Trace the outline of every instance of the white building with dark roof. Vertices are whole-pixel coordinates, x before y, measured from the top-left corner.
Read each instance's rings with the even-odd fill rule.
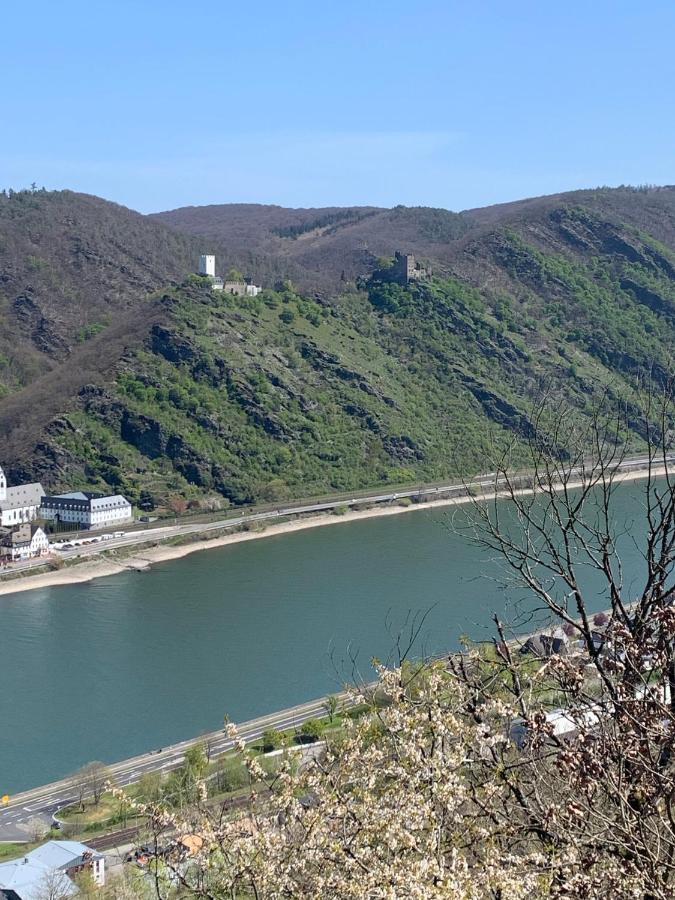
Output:
[[[0,864],[0,900],[42,900],[46,897],[68,897],[79,892],[76,883],[72,880],[83,872],[89,872],[95,884],[103,887],[105,883],[105,859],[103,855],[81,843],[74,841],[52,840],[38,847],[21,857]]]
[[[0,466],[0,527],[12,527],[33,521],[38,516],[42,499],[46,493],[39,482],[14,486],[9,486],[4,472]]]
[[[133,522],[132,504],[122,495],[102,495],[97,493],[77,491],[53,496],[43,496],[40,511],[41,518],[63,525],[69,525],[77,529],[95,529],[116,526]]]

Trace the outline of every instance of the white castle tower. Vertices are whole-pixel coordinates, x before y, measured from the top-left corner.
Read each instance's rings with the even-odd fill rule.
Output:
[[[215,255],[201,255],[199,259],[199,274],[203,276],[215,277]]]
[[[6,477],[1,466],[0,468],[0,504],[6,500],[7,482]]]

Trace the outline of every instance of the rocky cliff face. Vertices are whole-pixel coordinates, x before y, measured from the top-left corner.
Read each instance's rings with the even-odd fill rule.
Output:
[[[512,446],[514,461],[534,432],[532,406],[545,390],[586,415],[601,384],[623,400],[627,413],[626,440],[638,446],[643,436],[634,384],[645,372],[663,385],[671,378],[670,348],[675,337],[675,189],[655,191],[588,192],[456,215],[433,210],[302,211],[287,223],[279,210],[252,247],[270,266],[295,266],[309,287],[306,291],[286,285],[251,299],[217,294],[195,278],[157,292],[159,280],[170,282],[189,261],[192,244],[153,222],[148,232],[128,210],[119,213],[147,242],[158,241],[168,253],[148,268],[122,240],[117,214],[104,203],[108,225],[76,241],[63,223],[61,200],[20,212],[12,246],[23,248],[69,246],[69,267],[48,303],[43,273],[39,293],[13,263],[9,282],[3,271],[5,346],[29,347],[27,358],[41,361],[33,371],[2,370],[8,396],[0,403],[5,460],[11,473],[40,476],[50,487],[87,486],[121,488],[132,497],[216,494],[236,504],[421,479],[428,480],[481,471],[491,450]],[[435,279],[406,287],[378,282],[376,252],[362,256],[364,234],[372,248],[409,249],[432,262]],[[58,238],[29,239],[26,222],[39,213],[43,229],[54,214]],[[116,266],[99,239],[107,230],[117,234]],[[91,293],[74,305],[66,297],[70,287]],[[313,282],[313,267],[326,261],[326,273]]]

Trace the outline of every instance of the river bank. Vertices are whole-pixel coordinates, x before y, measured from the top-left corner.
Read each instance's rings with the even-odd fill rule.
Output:
[[[12,738],[0,747],[0,792],[9,794],[63,778],[92,759],[112,763],[219,729],[225,715],[239,723],[342,690],[344,684],[371,680],[373,658],[394,664],[402,646],[415,634],[413,656],[428,656],[460,650],[464,634],[477,641],[494,636],[493,614],[517,627],[529,599],[511,586],[494,553],[472,541],[466,529],[472,506],[437,506],[411,516],[373,514],[344,528],[314,527],[306,519],[304,532],[265,541],[254,539],[153,565],[142,575],[126,568],[114,577],[95,577],[91,582],[10,594],[0,600],[0,631],[3,636],[3,690],[0,694],[0,720],[12,723]],[[618,486],[611,510],[628,593],[647,578],[641,549],[645,540],[644,480]],[[608,607],[601,577],[582,566],[583,585],[592,614]],[[64,716],[63,679],[86,681],[86,688],[77,692],[77,716]],[[139,557],[147,566],[148,544],[130,544],[120,552]],[[172,554],[187,548],[156,547]],[[208,538],[222,537],[221,530],[209,532]],[[82,578],[82,566],[68,572]],[[200,540],[193,547],[213,546]],[[343,515],[326,520],[338,524]]]
[[[383,505],[361,510],[348,509],[341,513],[313,514],[291,521],[264,526],[256,530],[236,532],[212,538],[205,538],[203,533],[194,533],[190,542],[176,546],[168,543],[161,543],[133,553],[120,560],[94,557],[59,570],[36,574],[0,583],[0,596],[38,589],[85,583],[97,579],[119,574],[133,570],[141,572],[157,564],[178,559],[197,552],[225,547],[232,544],[293,533],[308,529],[424,510],[463,505],[472,502],[473,497],[463,496],[428,501],[406,505]],[[617,474],[615,483],[631,482],[644,479],[649,474],[647,470],[641,469]],[[652,476],[661,476],[665,474],[665,469],[652,469]],[[531,495],[531,489],[524,489],[516,492],[521,495]],[[497,497],[507,499],[507,493],[500,492]],[[582,482],[576,482],[570,487],[580,487]],[[488,492],[485,498],[493,498],[493,494]]]

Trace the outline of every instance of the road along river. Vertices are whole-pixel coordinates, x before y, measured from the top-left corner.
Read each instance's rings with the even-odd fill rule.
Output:
[[[463,632],[477,638],[490,636],[490,614],[521,598],[491,579],[500,572],[485,552],[451,529],[451,517],[461,526],[467,508],[419,510],[406,515],[356,521],[333,528],[319,528],[230,546],[164,563],[144,573],[128,572],[87,583],[5,596],[0,603],[0,657],[3,663],[0,696],[0,792],[10,794],[61,778],[92,759],[114,762],[218,728],[225,713],[235,722],[251,719],[337,690],[358,671],[370,680],[372,656],[386,659],[408,618],[429,611],[415,648],[418,653],[456,650]],[[640,520],[643,485],[639,481],[618,488],[614,516],[635,536],[632,520]],[[623,549],[627,589],[641,570],[639,553],[627,537]],[[597,609],[607,606],[607,599],[597,591]]]
[[[51,783],[13,795],[4,801],[0,809],[0,841],[24,841],[30,833],[30,823],[36,816],[49,823],[60,809],[78,800],[80,794],[72,779],[67,778],[60,781]],[[183,762],[186,749],[201,741],[188,740],[110,765],[110,773],[117,786],[123,787],[139,780],[144,774],[152,772],[165,774],[178,767]],[[256,741],[270,728],[284,730],[297,728],[310,718],[326,718],[328,712],[325,697],[243,723],[238,724],[238,734],[247,744]],[[214,757],[234,748],[234,741],[228,737],[223,727],[199,739],[208,745],[208,753]],[[338,695],[342,703],[350,704],[349,695]]]

